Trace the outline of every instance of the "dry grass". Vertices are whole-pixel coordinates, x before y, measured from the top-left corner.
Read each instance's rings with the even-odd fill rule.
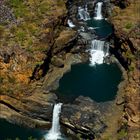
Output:
[[[119,9],[117,8],[118,15],[113,17],[113,20],[114,24],[121,28],[128,33],[128,32],[134,28],[136,24],[137,25],[139,21],[140,23],[140,2],[139,0],[135,0],[135,2],[131,4],[125,9]]]

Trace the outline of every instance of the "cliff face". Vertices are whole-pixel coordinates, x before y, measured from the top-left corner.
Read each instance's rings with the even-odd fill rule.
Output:
[[[28,1],[24,2],[21,0],[16,1],[5,1],[3,2],[0,10],[2,15],[0,21],[1,24],[0,29],[1,38],[0,39],[0,56],[1,76],[0,74],[1,80],[1,91],[7,87],[5,87],[8,83],[8,89],[11,93],[14,90],[19,89],[18,90],[22,87],[26,87],[33,78],[35,78],[34,73],[36,74],[36,79],[42,76],[47,72],[47,68],[43,70],[43,66],[41,66],[45,61],[49,62],[51,58],[48,58],[51,52],[54,48],[55,41],[58,37],[64,33],[65,27],[64,28],[66,14],[67,12],[64,1],[60,1],[58,2],[45,0],[41,1]],[[62,42],[67,44],[72,37],[75,36],[75,32],[69,31],[66,39]],[[16,87],[12,85],[18,86]],[[37,69],[38,71],[34,70]]]
[[[14,89],[14,94],[16,89],[16,88],[25,87],[29,82],[34,70],[37,65],[41,65],[46,57],[47,53],[53,45],[54,41],[62,30],[56,27],[63,28],[63,22],[64,24],[63,18],[65,18],[66,14],[65,4],[63,3],[59,6],[56,2],[46,1],[45,0],[40,2],[34,1],[23,2],[22,0],[17,1],[4,1],[1,8],[1,14],[5,15],[0,17],[1,24],[0,29],[1,35],[0,50],[1,54],[0,56],[1,64],[0,62],[1,70],[1,76],[0,74],[1,80],[1,90],[3,90],[8,83],[8,89],[11,93]],[[58,14],[53,14],[56,12]],[[12,85],[18,86],[16,87]]]
[[[34,121],[33,126],[29,125],[34,128],[36,123],[39,125],[41,122],[46,124],[50,120],[51,116],[46,114],[47,112],[52,113],[52,103],[56,100],[56,96],[53,94],[45,94],[47,91],[40,87],[42,86],[47,73],[51,73],[53,68],[64,68],[64,61],[66,56],[70,51],[72,47],[76,42],[77,37],[77,33],[75,31],[66,29],[66,19],[67,11],[64,0],[56,1],[48,0],[34,1],[30,0],[28,1],[18,0],[14,1],[8,0],[2,0],[0,3],[0,118],[4,118],[12,122],[22,123],[28,125],[28,123]],[[41,107],[42,111],[42,114],[44,114],[44,118],[39,111]],[[40,121],[36,119],[40,117]]]
[[[83,50],[83,42],[77,43],[78,35],[76,31],[66,28],[66,22],[67,10],[65,6],[66,0],[61,0],[57,1],[53,0],[40,0],[42,1],[34,0],[35,1],[30,0],[26,1],[20,0],[13,1],[7,0],[1,0],[0,3],[0,118],[4,118],[12,122],[29,126],[30,127],[43,127],[47,128],[50,124],[53,105],[57,100],[56,95],[52,92],[58,85],[58,81],[66,71],[70,69],[71,64],[77,62],[81,62],[82,56],[77,54]],[[115,3],[111,20],[114,26],[114,34],[109,39],[112,44],[110,50],[115,56],[126,70],[127,73],[125,87],[121,90],[124,94],[124,114],[122,118],[120,133],[124,131],[128,134],[120,138],[139,139],[138,135],[139,129],[139,99],[139,69],[140,71],[139,62],[139,58],[140,50],[139,46],[140,42],[140,28],[138,22],[139,17],[137,13],[139,6],[139,0],[132,1],[122,0],[117,1],[111,0],[112,3]],[[106,125],[101,116],[103,116],[102,111],[99,110],[98,105],[88,98],[80,97],[71,105],[67,104],[62,107],[61,123],[75,132],[92,139],[97,136],[100,136],[102,132],[104,132]],[[95,4],[90,4],[90,0],[88,6],[91,6],[92,10]],[[84,60],[86,55],[82,53]],[[76,10],[72,9],[75,15]],[[103,108],[103,112],[107,109]],[[77,2],[84,2],[80,0]],[[109,104],[110,108],[113,107]]]
[[[17,0],[13,1],[9,0],[0,1],[1,6],[0,9],[0,19],[0,118],[3,118],[10,122],[28,126],[33,128],[38,127],[44,128],[46,129],[50,128],[50,123],[52,119],[52,115],[53,105],[57,100],[56,95],[52,92],[58,85],[58,81],[63,75],[67,71],[68,71],[73,63],[81,62],[87,58],[84,53],[78,55],[85,47],[81,43],[77,44],[77,40],[78,36],[77,32],[73,30],[66,27],[66,20],[67,10],[65,6],[65,1],[63,0],[55,1],[57,0],[40,0],[42,1],[34,0],[35,1],[29,0],[30,1]],[[82,135],[87,136],[94,137],[94,131],[100,132],[105,126],[98,114],[92,110],[86,113],[88,117],[88,113],[94,117],[92,121],[94,120],[97,126],[97,130],[92,129],[93,125],[90,125],[87,129],[88,123],[91,123],[90,117],[88,122],[82,115],[81,117],[82,121],[78,125],[75,123],[79,118],[73,118],[74,112],[79,113],[79,111],[82,111],[78,104],[74,104],[72,110],[69,105],[69,110],[68,113],[65,106],[62,112],[61,123],[66,126],[72,130],[82,134]],[[66,115],[69,115],[69,119],[65,119]],[[87,111],[83,110],[84,114]],[[84,59],[82,57],[83,54]]]
[[[125,7],[118,7],[118,3],[114,8],[114,15],[111,19],[112,22],[114,26],[114,34],[111,38],[115,41],[111,43],[113,44],[111,50],[112,52],[124,67],[127,71],[126,84],[123,88],[122,92],[124,93],[124,97],[125,101],[124,106],[124,115],[122,119],[122,124],[121,129],[126,129],[126,134],[128,135],[124,135],[125,138],[132,139],[139,139],[140,137],[139,133],[140,125],[140,111],[139,107],[140,103],[140,94],[139,90],[140,84],[139,77],[140,79],[140,68],[139,66],[140,62],[139,57],[140,59],[140,36],[139,31],[140,33],[139,18],[139,10],[140,2],[136,0],[134,1],[125,1],[125,3],[127,3]]]

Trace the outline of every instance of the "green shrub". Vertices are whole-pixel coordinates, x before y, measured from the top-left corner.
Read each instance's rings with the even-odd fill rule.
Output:
[[[1,77],[0,78],[0,84],[3,83],[3,79],[5,78]]]
[[[0,26],[0,39],[3,35],[4,31],[4,28],[1,24]]]
[[[129,29],[133,27],[133,24],[131,23],[127,23],[125,26],[126,29]]]
[[[8,95],[9,93],[9,95],[14,93],[12,89],[7,89],[6,91]]]
[[[24,0],[9,0],[8,3],[10,6],[17,7],[20,5],[22,5],[23,1]]]
[[[24,31],[18,31],[16,34],[16,36],[18,40],[19,41],[23,42],[25,40],[26,34]]]
[[[123,129],[119,131],[118,134],[118,139],[122,139],[126,137],[127,135],[127,133],[125,129]]]
[[[135,67],[134,69],[134,66],[130,65],[128,68],[129,72],[132,71],[134,71]]]
[[[50,8],[51,7],[46,4],[40,4],[39,9],[38,7],[40,14],[45,14]]]
[[[10,77],[9,75],[8,79],[9,83],[15,84],[16,80],[15,77]]]

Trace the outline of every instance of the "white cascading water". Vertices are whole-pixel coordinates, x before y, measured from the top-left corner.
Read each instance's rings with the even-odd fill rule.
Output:
[[[59,116],[61,112],[61,109],[62,103],[59,103],[54,105],[53,113],[52,126],[48,133],[45,135],[45,140],[56,140],[61,139],[60,125],[59,122]]]
[[[69,27],[74,28],[75,26],[73,23],[69,18],[67,22],[69,26]]]
[[[102,64],[104,60],[104,57],[108,55],[108,48],[106,48],[106,51],[104,47],[105,42],[103,41],[97,40],[93,40],[91,45],[90,54],[91,58],[90,56],[90,66],[93,66],[97,64]]]
[[[96,5],[95,10],[95,15],[94,19],[99,20],[103,19],[102,12],[102,7],[103,3],[102,2],[98,2]]]
[[[80,20],[84,20],[85,21],[90,19],[90,16],[88,12],[87,5],[84,7],[86,8],[78,7],[78,15],[80,19]]]

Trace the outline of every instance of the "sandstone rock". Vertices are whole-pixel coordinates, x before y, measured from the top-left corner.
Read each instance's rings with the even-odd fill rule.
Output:
[[[54,56],[51,60],[51,64],[57,67],[64,67],[64,61],[60,58],[59,58],[56,56]]]
[[[64,125],[68,126],[68,128],[72,129],[75,133],[79,133],[85,136],[85,137],[93,139],[95,137],[99,135],[105,131],[106,126],[102,120],[101,116],[98,114],[100,114],[98,110],[97,112],[94,106],[94,102],[89,98],[84,97],[80,96],[75,100],[73,104],[69,104],[63,105],[62,110],[61,117],[61,121]]]
[[[121,98],[117,98],[116,104],[119,105],[121,105],[125,103],[125,100],[122,96]]]
[[[116,42],[114,48],[116,48],[114,52],[116,57],[117,57],[121,64],[126,68],[127,72],[127,78],[125,78],[126,83],[123,87],[123,91],[125,95],[124,98],[124,123],[127,128],[128,135],[128,139],[135,139],[134,134],[135,136],[140,129],[140,121],[138,116],[140,116],[139,101],[140,101],[139,90],[139,73],[138,67],[136,66],[139,61],[138,62],[138,57],[136,53],[139,49],[138,42],[140,41],[136,40],[139,38],[138,32],[139,30],[137,14],[136,9],[138,9],[139,2],[138,0],[134,1],[122,0],[124,1],[116,1],[112,0],[111,2],[116,3],[114,4],[120,7],[115,8],[117,14],[111,19],[113,24],[114,24],[115,34],[114,40],[116,40]],[[119,9],[124,8],[123,10]],[[130,15],[132,16],[127,16]],[[121,103],[120,101],[119,104]]]
[[[63,30],[60,34],[58,38],[56,39],[53,50],[53,54],[54,52],[55,54],[61,52],[59,51],[65,50],[66,51],[71,49],[72,47],[72,46],[76,40],[77,38],[77,32],[72,30]]]
[[[21,115],[23,115],[29,117],[31,118],[29,119],[39,119],[39,118],[44,121],[47,120],[47,121],[51,121],[53,106],[53,104],[48,102],[49,96],[49,94],[45,94],[40,96],[40,94],[37,94],[37,93],[33,95],[25,98],[20,97],[19,99],[14,98],[4,95],[0,95],[0,103],[8,107],[8,108],[13,110]],[[7,120],[8,119],[10,120],[12,119],[10,115],[9,117],[10,114],[5,116]],[[3,109],[2,107],[0,111],[4,111],[4,113],[7,113]],[[54,103],[54,99],[55,99],[54,97],[53,101]],[[25,121],[25,125],[27,125],[26,123]],[[45,97],[46,99],[42,98]],[[16,117],[16,112],[15,115]],[[16,123],[16,120],[15,121]]]
[[[118,1],[114,0],[111,0],[111,2],[123,9],[130,5],[130,0],[116,0]]]

